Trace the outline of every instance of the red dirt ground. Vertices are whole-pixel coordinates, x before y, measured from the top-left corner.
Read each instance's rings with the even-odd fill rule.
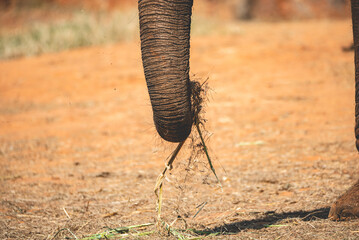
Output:
[[[210,98],[207,108],[207,130],[213,134],[208,142],[215,166],[223,184],[223,193],[217,186],[214,178],[207,169],[197,175],[190,171],[189,180],[184,181],[184,166],[189,154],[188,148],[180,154],[169,181],[165,183],[163,217],[170,223],[178,214],[187,220],[188,227],[236,233],[233,235],[220,235],[215,238],[230,239],[352,239],[359,238],[358,221],[334,222],[326,219],[330,204],[359,178],[358,158],[354,143],[354,89],[353,52],[342,52],[342,47],[351,44],[351,25],[349,20],[335,21],[322,20],[284,23],[237,23],[240,31],[235,34],[229,34],[193,37],[191,52],[191,72],[194,78],[205,79],[209,76]],[[88,48],[30,58],[0,62],[0,239],[51,239],[59,229],[68,228],[79,237],[104,231],[106,226],[114,227],[153,222],[156,216],[153,189],[156,179],[174,146],[160,140],[155,131],[141,63],[140,44],[136,42]],[[197,206],[203,202],[208,202],[202,211],[193,219]],[[182,190],[173,179],[179,180]]]

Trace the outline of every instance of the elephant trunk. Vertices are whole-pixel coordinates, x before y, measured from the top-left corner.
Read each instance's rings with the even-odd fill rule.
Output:
[[[355,57],[355,131],[356,143],[356,147],[359,152],[359,1],[357,0],[352,0],[351,3],[352,18],[353,28],[354,45]]]
[[[140,32],[142,59],[145,76],[152,106],[154,121],[157,131],[163,139],[172,142],[182,142],[187,138],[191,131],[192,124],[191,101],[191,94],[189,78],[190,29],[193,0],[138,0]]]

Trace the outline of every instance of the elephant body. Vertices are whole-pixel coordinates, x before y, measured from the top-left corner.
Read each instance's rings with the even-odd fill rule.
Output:
[[[140,29],[141,47],[143,66],[153,111],[153,118],[157,131],[162,138],[171,142],[182,142],[187,138],[190,133],[193,122],[193,116],[191,102],[191,89],[189,77],[190,33],[193,0],[138,0]],[[355,128],[356,146],[359,152],[359,0],[351,0],[355,58]],[[333,204],[330,212],[329,217],[333,219],[340,219],[344,217],[352,216],[359,217],[359,181]]]

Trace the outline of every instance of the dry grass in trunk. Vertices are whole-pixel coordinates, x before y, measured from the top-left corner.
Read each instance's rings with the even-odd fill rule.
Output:
[[[198,137],[193,136],[191,137],[192,141],[190,145],[192,146],[192,153],[188,159],[188,163],[186,169],[187,173],[184,180],[185,182],[188,177],[189,171],[191,164],[193,164],[193,160],[199,155],[205,154],[206,157],[211,170],[220,186],[222,189],[222,186],[213,166],[206,144],[206,141],[203,136],[202,131],[205,130],[205,120],[203,117],[204,112],[203,110],[205,101],[207,100],[206,95],[208,91],[208,85],[207,80],[202,84],[197,81],[191,81],[191,99],[192,107],[193,123],[193,127],[198,131],[191,131],[198,133]],[[179,219],[183,220],[186,226],[187,225],[186,221],[179,215],[170,225],[161,220],[161,215],[163,196],[163,182],[166,177],[166,171],[172,169],[172,165],[176,157],[184,144],[184,141],[180,143],[172,153],[164,169],[157,179],[155,186],[154,191],[157,197],[157,226],[159,227],[164,226],[167,231],[171,233],[171,228],[174,223]],[[193,219],[201,211],[206,204],[206,202],[204,202],[198,207],[198,211],[194,214]],[[200,130],[202,126],[203,130]]]

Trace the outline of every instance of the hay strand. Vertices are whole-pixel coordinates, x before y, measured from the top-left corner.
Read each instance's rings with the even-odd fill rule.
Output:
[[[171,169],[172,167],[172,165],[175,159],[183,145],[185,141],[182,142],[181,141],[173,152],[162,173],[158,176],[155,186],[154,191],[156,195],[157,199],[157,220],[159,221],[161,216],[162,202],[163,184],[163,180],[165,177],[166,171]]]
[[[208,150],[203,137],[199,126],[199,122],[197,122],[196,125],[196,127],[200,137],[202,143],[203,149],[205,153],[209,164],[211,169],[219,184],[222,191],[223,191],[222,185],[216,173],[212,163],[211,159],[209,155]]]

